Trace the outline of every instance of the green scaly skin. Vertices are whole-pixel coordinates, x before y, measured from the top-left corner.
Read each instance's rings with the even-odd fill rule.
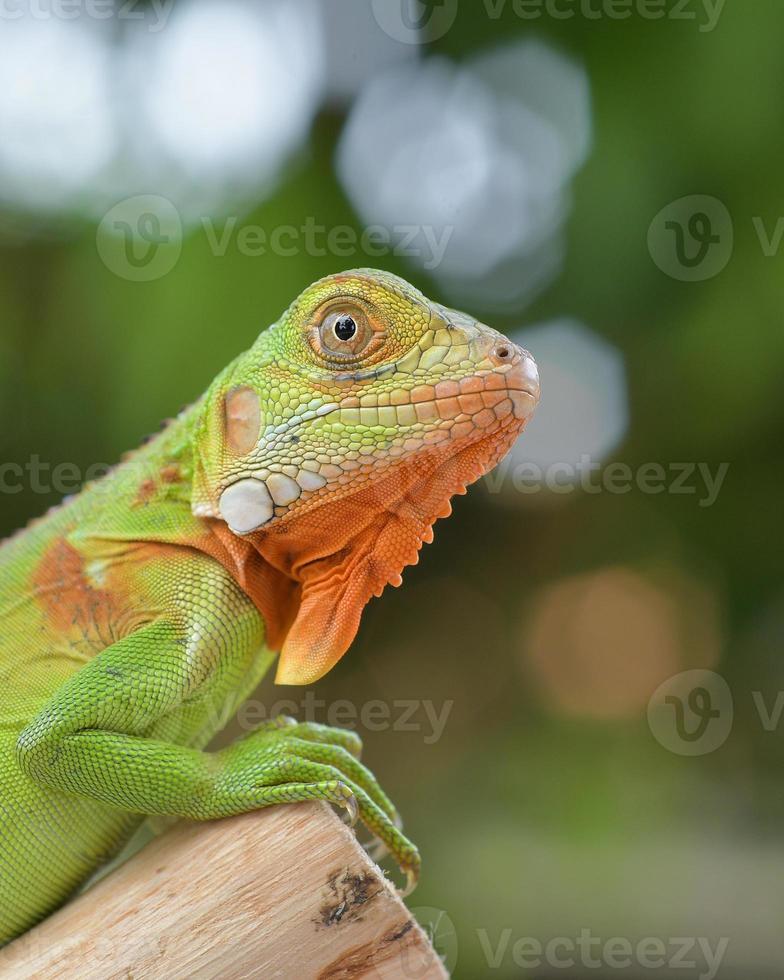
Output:
[[[502,457],[537,403],[538,389],[532,359],[498,334],[465,316],[432,303],[403,281],[382,272],[361,270],[324,279],[307,289],[274,326],[217,378],[205,396],[103,479],[0,545],[0,944],[8,941],[54,910],[122,846],[148,814],[211,820],[287,801],[325,800],[353,811],[415,880],[420,859],[374,776],[358,761],[361,743],[354,733],[284,719],[262,726],[220,752],[204,747],[260,681],[281,649],[277,681],[309,684],[328,670],[351,644],[364,604],[413,562],[435,519],[448,513],[448,499]]]

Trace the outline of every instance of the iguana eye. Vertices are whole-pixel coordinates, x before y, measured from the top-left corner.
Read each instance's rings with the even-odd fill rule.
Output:
[[[348,314],[344,314],[339,316],[334,322],[333,329],[335,335],[339,341],[350,341],[355,335],[357,330],[356,323],[353,318]]]
[[[334,308],[325,315],[318,328],[317,345],[321,348],[320,352],[331,360],[354,360],[365,353],[374,336],[374,331],[364,312],[359,309],[340,307]]]

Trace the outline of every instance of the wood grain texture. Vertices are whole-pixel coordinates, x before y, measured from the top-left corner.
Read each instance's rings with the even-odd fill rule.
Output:
[[[0,975],[4,978],[58,978],[144,980],[151,978],[318,978],[322,980],[354,980],[358,978],[403,978],[407,980],[441,980],[447,975],[426,937],[375,864],[371,862],[350,831],[327,805],[312,803],[276,807],[230,819],[201,824],[181,823],[27,934],[0,951]]]

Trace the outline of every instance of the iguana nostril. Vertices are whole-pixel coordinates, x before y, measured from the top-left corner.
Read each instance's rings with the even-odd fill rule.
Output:
[[[514,362],[518,353],[517,348],[510,342],[499,342],[490,349],[490,359],[499,365],[504,364],[509,364]]]

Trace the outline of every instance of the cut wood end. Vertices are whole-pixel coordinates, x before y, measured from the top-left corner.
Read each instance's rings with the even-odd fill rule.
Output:
[[[124,978],[198,978],[298,977],[325,980],[356,980],[361,977],[441,980],[448,975],[426,937],[379,868],[368,857],[352,833],[326,804],[310,803],[276,807],[220,821],[178,824],[55,914],[0,952],[0,974],[5,978]]]

